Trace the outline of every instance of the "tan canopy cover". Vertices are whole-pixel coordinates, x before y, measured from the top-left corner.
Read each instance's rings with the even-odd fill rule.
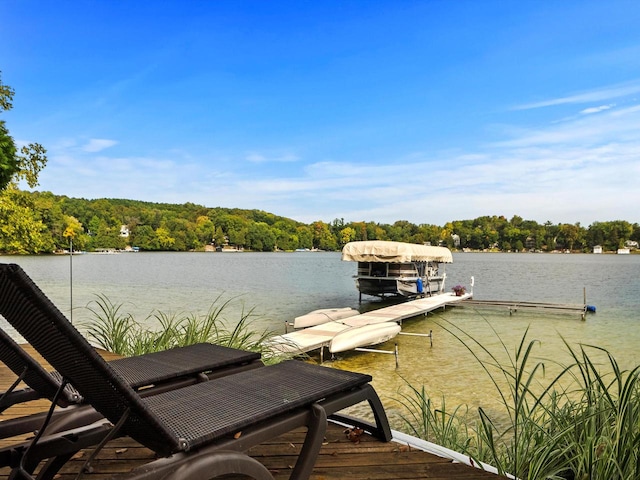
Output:
[[[428,261],[444,263],[452,263],[453,259],[451,251],[445,247],[428,246],[422,245],[399,242],[385,241],[373,240],[375,241],[365,241],[349,242],[342,248],[342,261],[373,262],[398,263],[406,263],[414,261]]]

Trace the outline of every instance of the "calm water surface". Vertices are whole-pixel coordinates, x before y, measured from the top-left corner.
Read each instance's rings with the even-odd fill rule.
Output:
[[[491,408],[498,395],[478,363],[462,344],[446,330],[456,326],[499,356],[506,358],[505,350],[512,355],[525,331],[529,329],[528,338],[539,340],[535,350],[536,359],[547,359],[549,377],[553,369],[551,361],[567,361],[563,338],[573,347],[583,342],[608,349],[625,369],[639,364],[640,326],[640,255],[520,254],[454,253],[454,264],[446,266],[448,289],[458,283],[470,286],[470,276],[475,276],[474,297],[480,299],[582,303],[585,290],[588,304],[597,306],[597,313],[581,321],[578,316],[519,312],[511,316],[507,311],[455,308],[406,321],[404,331],[427,332],[433,329],[433,348],[425,338],[399,336],[400,366],[396,371],[392,355],[349,352],[332,361],[335,366],[371,374],[377,389],[391,411],[399,392],[406,392],[405,380],[416,386],[424,384],[431,397],[446,395],[448,405],[466,404]],[[354,283],[355,263],[340,261],[340,253],[142,253],[111,255],[82,255],[73,257],[73,321],[78,324],[91,320],[86,307],[99,294],[104,294],[141,322],[154,311],[206,313],[217,296],[236,297],[226,315],[230,324],[237,320],[242,310],[253,309],[260,326],[279,332],[284,332],[284,322],[315,309],[333,307],[376,308],[382,304],[372,299],[360,306]],[[0,261],[18,263],[68,317],[71,311],[70,260],[68,256],[22,257],[5,257]],[[394,348],[392,343],[381,348]]]

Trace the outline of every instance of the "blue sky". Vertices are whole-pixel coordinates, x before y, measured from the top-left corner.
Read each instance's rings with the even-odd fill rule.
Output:
[[[41,173],[39,190],[83,198],[121,198],[265,210],[305,222],[339,219],[388,223],[398,220],[442,225],[447,221],[487,215],[519,216],[540,222],[567,223],[617,220],[640,222],[640,6],[637,1],[338,1],[302,2],[182,1],[64,1],[1,0],[0,67],[3,82],[15,88],[14,110],[1,114],[17,144],[39,142],[48,149],[49,164]]]

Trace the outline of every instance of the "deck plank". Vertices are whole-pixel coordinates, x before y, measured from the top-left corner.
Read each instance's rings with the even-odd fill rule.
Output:
[[[454,463],[447,459],[405,446],[394,442],[384,443],[365,435],[358,444],[349,441],[344,432],[344,428],[330,423],[324,443],[311,477],[312,480],[355,480],[412,479],[495,480],[498,476],[465,465]],[[128,471],[155,458],[154,453],[129,438],[118,438],[108,443],[92,464],[92,472],[82,477],[91,480],[103,480]],[[277,480],[288,479],[304,439],[305,429],[299,429],[252,448],[248,453],[266,466]],[[2,414],[1,420],[43,411],[48,407],[48,401],[38,400],[13,407]],[[74,478],[90,452],[82,451],[66,464],[58,476],[57,480],[70,480]],[[0,389],[4,390],[15,378],[12,372],[0,363]],[[0,440],[0,446],[7,446],[33,435],[26,435],[21,438]],[[0,471],[0,480],[8,479],[9,469],[4,467]],[[47,364],[26,344],[25,349],[31,353],[48,368]],[[107,359],[118,358],[112,353],[99,351]]]

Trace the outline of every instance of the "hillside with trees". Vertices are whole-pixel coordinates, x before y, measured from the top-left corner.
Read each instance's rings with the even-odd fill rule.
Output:
[[[390,224],[371,222],[346,222],[340,218],[328,223],[321,220],[306,224],[263,211],[216,207],[210,208],[191,203],[168,204],[119,199],[81,199],[55,195],[49,192],[26,192],[15,189],[1,193],[30,213],[22,220],[23,228],[0,235],[0,253],[48,253],[68,249],[71,238],[75,250],[120,249],[135,247],[145,251],[196,251],[214,247],[230,246],[247,250],[265,252],[303,249],[338,250],[348,241],[377,239],[447,246],[452,249],[480,251],[556,251],[591,252],[594,245],[601,245],[605,251],[614,251],[629,242],[640,241],[640,225],[622,220],[595,222],[587,227],[576,224],[542,224],[516,216],[508,219],[503,216],[484,216],[469,220],[454,220],[442,226],[425,223],[417,225],[403,220]]]

